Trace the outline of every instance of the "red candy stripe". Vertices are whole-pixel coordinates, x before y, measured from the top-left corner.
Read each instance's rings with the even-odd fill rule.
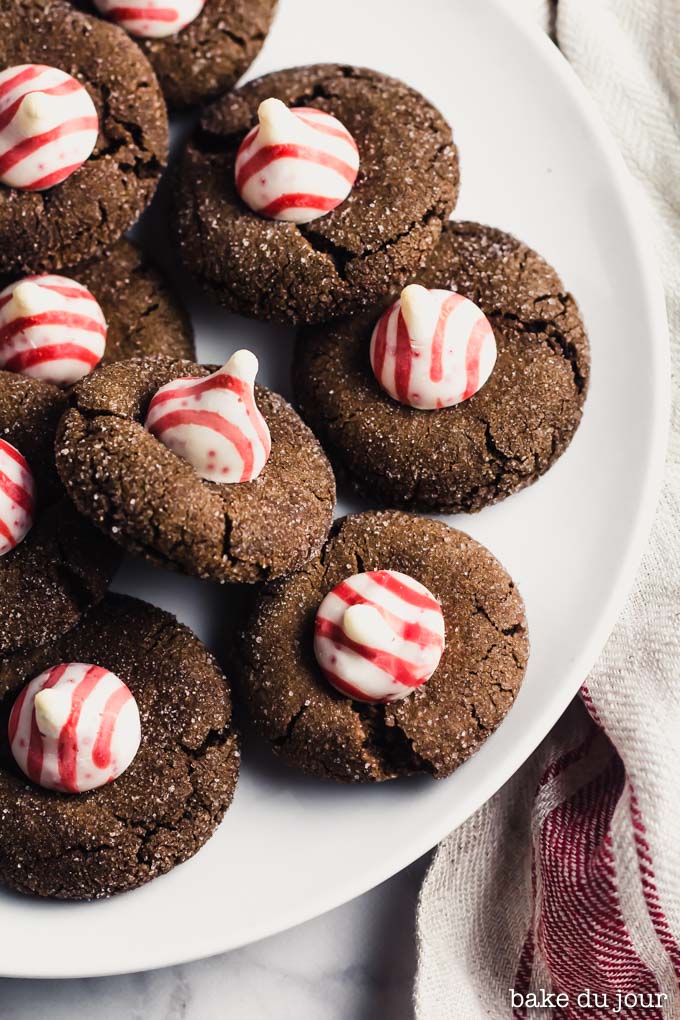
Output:
[[[487,381],[496,359],[496,341],[491,325],[480,309],[460,294],[441,290],[428,290],[418,286],[410,286],[402,293],[402,297],[383,313],[375,327],[371,342],[370,355],[373,372],[378,382],[395,400],[414,408],[431,409],[452,406],[473,396]]]
[[[70,385],[89,372],[100,362],[105,349],[107,327],[102,311],[92,294],[85,288],[65,277],[46,275],[26,278],[8,286],[0,295],[0,368],[41,378],[58,385]]]
[[[128,687],[124,686],[119,688],[111,694],[105,705],[103,712],[99,730],[92,750],[92,760],[98,769],[108,769],[111,763],[112,743],[116,721],[123,707],[133,697]]]
[[[427,589],[412,578],[394,571],[373,571],[355,575],[338,584],[322,601],[316,616],[314,644],[315,655],[325,677],[338,690],[354,699],[377,703],[399,700],[426,681],[434,672],[444,647],[444,621],[439,603]]]
[[[139,714],[131,693],[128,687],[110,671],[98,665],[75,663],[65,663],[53,667],[30,681],[17,698],[10,715],[8,733],[12,752],[18,765],[32,781],[47,788],[67,793],[77,793],[103,785],[120,775],[133,759],[139,745],[140,735]],[[39,716],[36,704],[37,694],[53,690],[57,700],[49,706],[50,715]],[[49,708],[43,704],[43,712]]]
[[[144,20],[166,22],[175,22],[179,20],[179,15],[177,9],[155,7],[137,8],[121,5],[109,9],[108,13],[108,17],[115,22]]]
[[[161,38],[177,34],[199,15],[206,0],[167,0],[162,4],[157,0],[105,0],[94,0],[95,5],[102,14],[132,34],[144,38]]]
[[[264,217],[299,222],[307,222],[335,208],[347,197],[357,177],[359,161],[356,143],[349,132],[338,120],[322,111],[300,108],[287,109],[281,102],[272,99],[262,103],[258,114],[260,123],[248,133],[238,151],[235,170],[236,188],[244,202]]]
[[[77,80],[59,69],[45,65],[34,64],[10,68],[0,74],[0,181],[11,187],[27,190],[45,190],[62,182],[83,164],[94,148],[98,134],[98,117],[93,102],[84,86]]]
[[[5,440],[0,439],[0,556],[9,552],[21,542],[33,525],[35,510],[35,486],[31,470],[27,462],[20,452]]]
[[[224,368],[203,379],[178,379],[160,388],[151,401],[146,421],[146,428],[162,442],[192,464],[198,473],[207,480],[226,483],[251,481],[259,475],[271,452],[271,441],[268,428],[255,402],[253,388],[257,362],[253,355],[242,351],[234,355]]]

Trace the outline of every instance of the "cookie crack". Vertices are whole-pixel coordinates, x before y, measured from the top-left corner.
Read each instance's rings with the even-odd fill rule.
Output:
[[[254,41],[258,38],[257,36],[247,37],[239,35],[227,26],[224,22],[220,21],[217,26],[218,31],[224,36],[228,38],[238,47],[243,50],[245,50],[249,43]],[[206,45],[212,45],[212,40],[206,40]],[[259,39],[264,37],[260,34]]]
[[[497,634],[507,637],[511,637],[519,633],[523,632],[525,628],[522,622],[518,622],[507,627],[503,628],[494,620],[484,605],[477,599],[473,599],[473,611],[477,614],[481,615],[487,621]]]
[[[234,524],[230,513],[226,510],[223,517],[224,523],[224,535],[222,545],[222,559],[227,562],[232,566],[236,568],[243,566],[256,571],[258,581],[266,581],[269,577],[271,573],[271,566],[260,562],[255,558],[248,558],[237,555],[231,547],[233,532],[234,534]]]
[[[500,461],[504,464],[506,464],[514,459],[498,446],[493,435],[491,424],[488,420],[483,421],[485,433],[485,443],[487,450],[496,460]]]
[[[284,733],[280,736],[272,739],[273,746],[279,748],[291,740],[295,728],[300,720],[306,712],[309,707],[309,702],[304,702],[289,720],[286,726]]]
[[[422,218],[414,219],[402,230],[387,238],[378,245],[367,247],[361,252],[354,252],[323,235],[314,232],[313,228],[296,224],[297,231],[313,252],[320,255],[327,255],[339,277],[343,282],[348,283],[349,270],[355,262],[360,264],[377,255],[387,252],[400,241],[407,237],[420,225],[429,226],[433,220],[441,219],[437,203],[425,211]]]
[[[109,87],[101,85],[98,90],[102,100],[102,111],[100,122],[106,144],[91,154],[87,162],[99,162],[105,159],[114,157],[125,148],[134,148],[134,159],[126,164],[121,161],[120,166],[133,172],[140,178],[157,176],[163,168],[155,153],[146,146],[143,126],[114,113],[111,104]],[[138,84],[140,91],[149,86],[143,82]]]
[[[570,365],[574,378],[574,383],[578,393],[583,394],[587,387],[587,379],[581,368],[579,351],[574,343],[569,339],[568,330],[560,329],[557,319],[548,319],[544,317],[526,318],[514,313],[494,309],[488,313],[488,318],[494,323],[506,321],[515,324],[524,331],[539,337],[556,353],[561,355]],[[546,300],[557,300],[562,308],[561,316],[566,316],[570,296],[564,293],[554,294],[537,295],[533,300],[534,305]]]
[[[474,701],[470,701],[468,705],[470,717],[477,729],[478,734],[485,736],[492,732],[492,729],[484,723],[480,716]]]
[[[424,772],[434,775],[436,771],[434,764],[415,750],[414,741],[393,715],[388,722],[386,705],[372,705],[351,701],[351,708],[361,721],[365,736],[362,747],[367,753],[371,764],[377,762],[382,771],[389,775],[400,775]]]
[[[207,753],[212,748],[224,746],[234,734],[234,730],[230,723],[227,723],[223,729],[219,730],[213,729],[208,732],[200,744],[194,747],[186,743],[180,738],[180,746],[187,757],[194,762],[200,761]]]
[[[76,608],[78,612],[84,611],[90,604],[92,600],[92,592],[88,587],[84,577],[79,576],[73,568],[67,563],[67,555],[59,544],[60,561],[52,564],[54,574],[59,586],[69,600]]]

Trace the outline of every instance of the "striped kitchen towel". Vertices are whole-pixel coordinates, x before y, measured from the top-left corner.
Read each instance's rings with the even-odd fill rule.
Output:
[[[579,697],[525,766],[492,799],[440,846],[423,885],[418,914],[419,965],[415,995],[417,1020],[475,1020],[480,1017],[576,1020],[618,1017],[633,1020],[680,1019],[680,373],[680,0],[559,0],[556,10],[540,0],[507,0],[542,20],[600,107],[649,203],[667,295],[674,379],[673,419],[665,484],[647,554],[624,613]]]

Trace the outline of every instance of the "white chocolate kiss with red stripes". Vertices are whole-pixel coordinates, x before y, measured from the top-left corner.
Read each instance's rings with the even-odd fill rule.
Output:
[[[0,291],[0,369],[16,372],[59,385],[70,385],[93,370],[104,355],[107,326],[102,310],[90,291],[70,278],[54,275],[43,275],[19,280]]]
[[[64,663],[52,667],[30,681],[22,690],[13,706],[9,720],[9,739],[12,753],[20,769],[35,783],[47,789],[68,793],[78,793],[100,787],[118,778],[134,759],[141,741],[141,727],[138,706],[128,686],[114,674],[101,666],[81,663]]]
[[[38,64],[12,66],[0,74],[0,183],[22,190],[45,190],[62,182],[86,161],[96,145],[99,127],[97,112],[89,94],[82,84],[70,75],[56,68]]]
[[[322,601],[316,615],[314,645],[316,659],[325,677],[332,686],[354,700],[376,703],[383,703],[401,700],[430,678],[436,669],[445,646],[445,623],[439,603],[428,589],[410,576],[390,569],[353,575],[334,588]]]
[[[359,153],[353,137],[338,119],[318,109],[303,107],[289,108],[278,99],[270,98],[261,103],[258,110],[259,124],[247,134],[238,151],[235,166],[236,188],[242,200],[254,211],[267,218],[298,223],[310,222],[335,208],[347,198],[355,182],[359,166]]]
[[[18,545],[26,536],[33,524],[35,511],[35,486],[33,474],[25,458],[13,445],[0,438],[0,556],[6,554]]]
[[[370,347],[370,359],[374,374],[381,387],[398,402],[420,409],[432,409],[452,406],[470,398],[486,383],[495,365],[497,354],[496,342],[491,324],[475,303],[457,293],[441,289],[430,290],[413,283],[403,290],[399,299],[383,313],[373,332]]]
[[[95,5],[100,12],[131,34],[142,38],[162,38],[177,34],[197,17],[203,8],[206,0],[94,0]]]
[[[161,387],[151,400],[145,425],[147,429],[174,452],[191,464],[203,479],[220,483],[248,482],[257,478],[268,460],[271,450],[271,440],[268,427],[255,402],[254,383],[258,368],[257,358],[246,349],[234,353],[225,366],[207,377],[178,379]]]

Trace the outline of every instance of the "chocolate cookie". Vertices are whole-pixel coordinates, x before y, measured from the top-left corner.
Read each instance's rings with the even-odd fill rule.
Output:
[[[238,645],[236,678],[239,695],[256,728],[286,762],[319,777],[349,782],[377,781],[419,772],[443,779],[475,751],[507,714],[522,682],[528,658],[528,638],[523,602],[507,572],[485,548],[466,535],[439,522],[396,512],[372,512],[350,516],[336,522],[322,553],[296,574],[266,586],[259,595]],[[339,694],[323,676],[315,658],[313,643],[315,617],[322,599],[350,574],[378,570],[400,571],[426,586],[441,604],[445,626],[446,648],[432,677],[403,700],[385,704],[364,704]]]
[[[35,479],[36,491],[35,522],[22,542],[0,558],[0,654],[4,655],[18,648],[52,642],[79,621],[83,613],[103,597],[121,556],[117,548],[78,513],[64,494],[56,472],[54,460],[54,438],[59,420],[67,406],[67,398],[61,390],[44,382],[0,371],[0,437],[13,445],[27,460]]]
[[[319,551],[330,526],[336,490],[332,470],[315,438],[283,398],[262,387],[256,387],[256,401],[271,431],[272,453],[257,480],[230,485],[204,481],[191,466],[143,427],[150,400],[160,387],[180,377],[203,378],[211,370],[191,363],[158,358],[123,362],[101,369],[75,386],[71,408],[62,420],[57,447],[57,464],[63,483],[78,509],[128,551],[146,556],[152,562],[202,577],[225,581],[253,582],[295,570]]]
[[[120,28],[78,12],[62,0],[16,0],[0,9],[0,67],[4,68],[37,62],[61,69],[82,82],[94,103],[99,119],[99,135],[93,154],[63,182],[41,192],[0,186],[0,274],[59,269],[104,254],[135,221],[151,200],[166,160],[168,137],[167,117],[164,101],[153,71],[139,48]]]
[[[192,632],[167,613],[135,599],[111,595],[56,644],[0,662],[0,881],[22,893],[65,899],[95,899],[140,886],[193,856],[209,839],[232,801],[239,767],[238,739],[232,727],[229,689],[216,662]],[[87,793],[62,795],[33,784],[18,769],[10,753],[7,736],[8,714],[22,686],[45,669],[63,662],[95,663],[112,671],[131,689],[140,710],[142,738],[138,753],[126,771],[113,782]]]
[[[125,239],[120,239],[113,248],[108,257],[79,265],[72,269],[65,269],[61,274],[86,287],[94,297],[100,306],[107,324],[106,343],[101,365],[134,357],[163,354],[176,358],[193,358],[195,354],[193,329],[189,316],[161,274],[138,247]],[[0,289],[15,281],[7,279],[0,282]]]
[[[574,298],[566,292],[555,270],[538,254],[506,233],[476,223],[448,223],[438,246],[416,280],[427,287],[455,290],[476,303],[490,320],[499,354],[490,378],[475,395],[452,407],[423,411],[395,401],[378,386],[369,361],[370,336],[383,308],[331,325],[300,331],[294,358],[294,389],[301,413],[319,437],[337,471],[349,478],[359,491],[389,506],[446,512],[477,511],[538,480],[567,448],[580,422],[589,378],[589,342]]]
[[[122,238],[114,247],[109,257],[72,269],[73,277],[89,289],[101,305],[108,325],[106,349],[102,365],[135,357],[166,355],[170,357],[191,359],[195,357],[193,328],[188,314],[160,272],[136,245]]]
[[[169,105],[177,109],[187,107],[216,97],[231,88],[247,69],[261,49],[269,30],[276,6],[276,0],[207,0],[202,10],[195,19],[176,33],[162,38],[143,38],[138,35],[133,36],[152,64]],[[89,0],[78,0],[77,6],[97,14],[97,6]]]
[[[458,158],[448,124],[431,104],[407,85],[373,71],[338,65],[316,65],[269,74],[224,97],[205,111],[197,133],[184,154],[177,190],[177,230],[184,265],[230,310],[260,319],[284,322],[315,323],[355,312],[383,298],[413,274],[433,248],[456,201],[458,189]],[[359,177],[345,203],[305,225],[262,218],[245,206],[235,192],[234,167],[237,148],[256,120],[259,103],[272,96],[291,106],[319,109],[339,119],[357,143],[360,159]]]

